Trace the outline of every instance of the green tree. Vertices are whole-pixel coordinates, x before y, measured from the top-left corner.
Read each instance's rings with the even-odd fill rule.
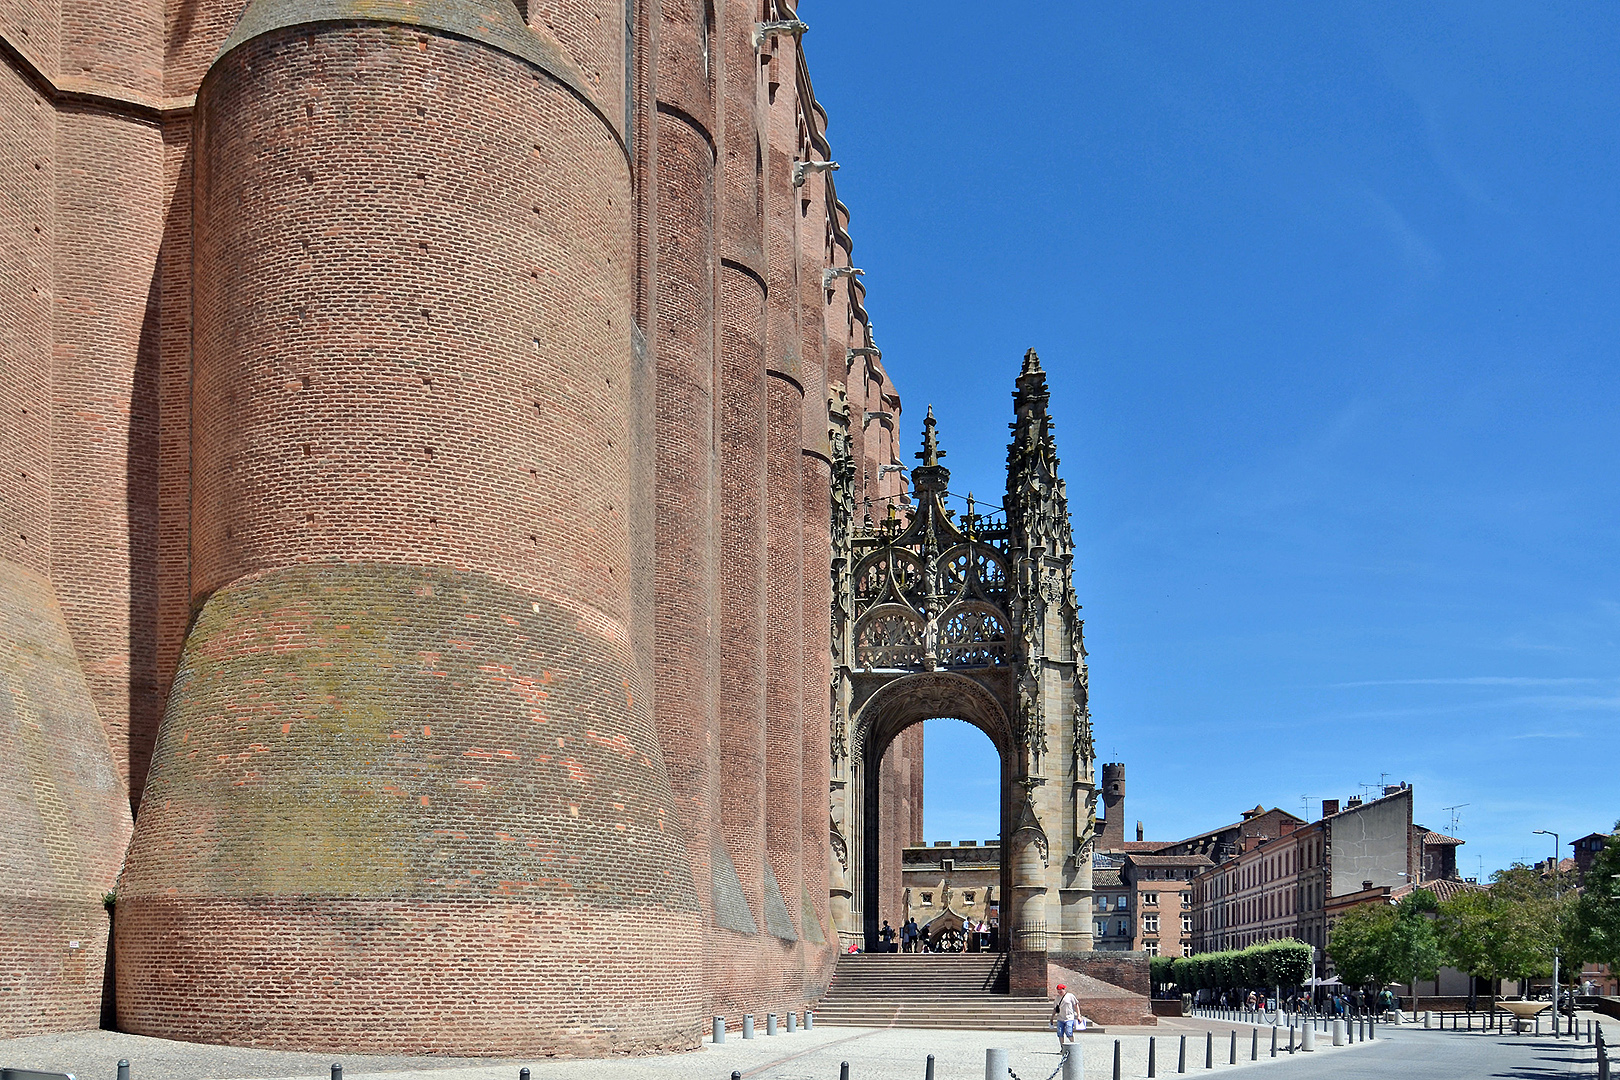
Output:
[[[1403,898],[1395,907],[1396,916],[1387,948],[1389,961],[1400,974],[1395,977],[1400,981],[1411,981],[1414,1012],[1416,1008],[1416,980],[1435,978],[1443,956],[1436,937],[1433,918],[1439,904],[1433,893],[1419,887]]]
[[[1301,986],[1310,975],[1312,963],[1312,948],[1306,943],[1294,940],[1274,942],[1270,947],[1275,986]]]
[[[1156,988],[1175,981],[1172,971],[1174,958],[1155,955],[1149,958],[1150,972],[1150,980]]]
[[[1492,984],[1493,1011],[1497,981],[1507,976],[1504,970],[1504,949],[1499,937],[1504,931],[1504,924],[1498,913],[1501,902],[1488,891],[1462,891],[1438,906],[1435,922],[1436,937],[1446,963],[1473,976],[1485,978]]]
[[[1614,832],[1594,859],[1585,877],[1583,890],[1573,909],[1570,936],[1580,955],[1588,962],[1604,963],[1620,968],[1620,821],[1616,821]]]
[[[1395,908],[1384,904],[1368,904],[1352,908],[1339,918],[1330,931],[1327,951],[1342,981],[1349,985],[1381,986],[1394,980],[1398,974],[1387,946],[1394,934]]]
[[[1576,879],[1567,872],[1545,875],[1539,869],[1518,862],[1492,876],[1491,894],[1498,902],[1495,909],[1500,972],[1502,978],[1527,979],[1551,975],[1554,948],[1561,952],[1563,971],[1573,979],[1588,951],[1587,943],[1579,934],[1576,912],[1579,902]]]

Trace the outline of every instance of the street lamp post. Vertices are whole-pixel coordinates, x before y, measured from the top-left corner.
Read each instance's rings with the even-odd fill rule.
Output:
[[[1551,869],[1555,891],[1554,924],[1554,951],[1552,1001],[1553,1034],[1556,1039],[1559,1035],[1560,997],[1559,970],[1560,946],[1558,931],[1559,902],[1561,898],[1561,890],[1558,875],[1561,848],[1559,834],[1550,830],[1533,830],[1533,834],[1553,836],[1554,845]]]

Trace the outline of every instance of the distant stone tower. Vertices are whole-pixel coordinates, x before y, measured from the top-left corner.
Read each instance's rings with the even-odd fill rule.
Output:
[[[1125,811],[1124,807],[1126,791],[1125,765],[1121,763],[1105,763],[1102,767],[1102,785],[1100,795],[1106,817],[1099,823],[1098,846],[1100,850],[1118,849],[1125,841]]]

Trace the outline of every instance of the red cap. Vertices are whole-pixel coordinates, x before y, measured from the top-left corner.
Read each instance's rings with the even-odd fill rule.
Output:
[[[1065,990],[1067,985],[1063,984],[1058,984],[1057,987],[1058,990]]]

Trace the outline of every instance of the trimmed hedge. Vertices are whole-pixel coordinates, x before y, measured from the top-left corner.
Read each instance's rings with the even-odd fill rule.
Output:
[[[1179,958],[1154,958],[1150,963],[1150,975],[1155,983],[1172,982],[1184,993],[1200,989],[1221,990],[1255,987],[1293,987],[1301,985],[1310,974],[1312,953],[1310,945],[1295,940],[1286,939],[1257,944],[1242,950],[1198,954]]]

